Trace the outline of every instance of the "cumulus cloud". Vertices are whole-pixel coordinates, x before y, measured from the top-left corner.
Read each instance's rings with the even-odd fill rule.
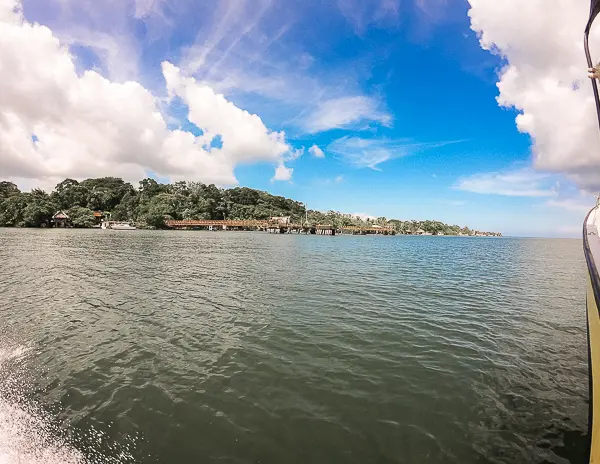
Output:
[[[284,133],[270,131],[258,116],[242,110],[211,89],[182,74],[178,68],[167,62],[162,64],[169,96],[180,98],[189,108],[189,119],[204,132],[198,137],[180,130],[169,130],[153,94],[136,82],[115,83],[90,70],[78,75],[71,53],[47,27],[27,22],[18,8],[19,3],[11,0],[0,0],[0,80],[2,84],[0,95],[0,178],[49,180],[67,177],[79,178],[112,174],[133,182],[145,177],[149,171],[171,179],[196,179],[223,185],[237,183],[233,170],[237,164],[257,161],[280,162],[291,149],[285,141]],[[221,147],[211,147],[211,140],[220,135]]]
[[[589,12],[589,0],[556,0],[550,4],[544,0],[505,0],[499,1],[469,0],[470,6],[471,28],[479,34],[481,47],[503,57],[507,63],[501,74],[498,86],[500,93],[497,100],[501,106],[516,108],[520,113],[516,119],[517,129],[531,135],[533,142],[534,165],[539,169],[566,173],[583,188],[600,189],[600,140],[591,89],[586,74],[587,67],[583,51],[583,31]],[[596,27],[590,38],[591,45],[600,43],[600,28]]]
[[[535,171],[529,168],[524,168],[511,171],[480,173],[460,179],[454,187],[455,189],[482,194],[490,194],[519,197],[550,197],[556,194],[557,181],[555,176]]]
[[[250,113],[237,107],[222,95],[216,93],[209,87],[199,83],[192,77],[184,77],[177,67],[168,62],[163,62],[162,67],[169,95],[180,97],[189,108],[189,114],[188,119],[204,131],[203,137],[207,140],[211,140],[219,134],[223,147],[220,153],[225,158],[235,161],[255,161],[259,160],[276,161],[285,153],[291,150],[285,141],[285,134],[281,132],[272,132],[264,124],[259,116]],[[301,154],[303,150],[293,151]]]
[[[282,163],[281,162],[276,168],[274,176],[271,181],[291,181],[293,172],[293,168],[289,168],[287,167]]]
[[[308,150],[310,154],[318,158],[324,158],[325,155],[323,151],[320,147],[315,144],[313,144]]]

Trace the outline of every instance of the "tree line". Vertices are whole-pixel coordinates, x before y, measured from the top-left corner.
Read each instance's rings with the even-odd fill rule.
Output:
[[[305,209],[304,203],[245,187],[226,189],[197,182],[182,181],[171,184],[162,184],[151,178],[143,179],[136,188],[131,184],[115,176],[82,180],[66,179],[58,184],[50,194],[38,188],[28,192],[22,192],[13,182],[0,181],[0,226],[25,227],[48,227],[55,213],[60,210],[68,213],[72,226],[81,228],[92,227],[97,223],[93,211],[110,213],[111,220],[134,221],[139,228],[163,228],[167,219],[266,220],[274,216],[291,216],[292,222],[298,223],[307,221],[311,224],[328,224],[338,227],[350,226],[367,227],[375,224],[394,228],[397,233],[406,234],[424,233],[452,235],[497,234],[483,233],[455,225],[448,225],[438,221],[403,221],[382,217],[375,219],[365,219],[334,211],[323,212]]]

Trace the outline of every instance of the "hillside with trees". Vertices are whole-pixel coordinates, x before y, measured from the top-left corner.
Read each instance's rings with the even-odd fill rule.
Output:
[[[15,184],[6,181],[0,182],[0,226],[11,227],[50,227],[53,215],[60,209],[68,214],[73,227],[87,228],[96,225],[94,211],[110,212],[111,220],[135,221],[140,228],[163,228],[167,219],[265,220],[273,216],[291,216],[293,222],[304,222],[307,216],[310,224],[329,224],[337,227],[350,226],[368,227],[374,224],[392,226],[398,233],[407,234],[422,233],[452,235],[496,234],[473,231],[468,228],[445,224],[438,221],[403,221],[381,217],[374,220],[365,219],[333,211],[324,212],[309,210],[307,215],[304,205],[300,202],[246,187],[224,189],[198,182],[177,182],[173,184],[162,184],[153,179],[148,178],[141,181],[137,188],[119,178],[105,177],[84,180],[80,182],[72,179],[66,179],[57,185],[51,194],[37,188],[29,192],[21,192]]]

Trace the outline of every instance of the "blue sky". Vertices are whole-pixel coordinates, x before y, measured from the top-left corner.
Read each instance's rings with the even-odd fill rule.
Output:
[[[600,178],[588,173],[600,165],[583,158],[574,171],[562,157],[562,147],[553,148],[552,121],[535,125],[524,119],[518,129],[514,119],[521,113],[543,120],[542,112],[530,103],[525,79],[520,87],[506,77],[504,107],[498,106],[498,82],[511,66],[530,79],[519,60],[545,53],[530,46],[541,38],[512,36],[508,20],[505,29],[489,22],[490,14],[479,1],[411,0],[266,1],[163,1],[159,0],[115,1],[24,0],[23,14],[26,21],[47,26],[63,45],[68,45],[78,76],[91,69],[114,83],[137,82],[152,94],[170,128],[193,132],[196,137],[207,131],[193,123],[184,90],[174,99],[160,64],[168,60],[184,75],[222,95],[238,108],[258,116],[270,132],[284,132],[289,152],[262,159],[258,156],[236,159],[233,170],[237,183],[306,202],[310,208],[404,219],[431,219],[514,235],[549,236],[578,236],[585,209],[593,204],[592,192],[600,186]],[[518,2],[506,1],[507,19],[518,13]],[[538,35],[552,30],[552,18],[548,18]],[[563,26],[576,31],[579,15]],[[325,156],[315,156],[308,148],[317,145]],[[579,50],[565,52],[566,59],[575,60]],[[574,98],[586,98],[587,82]],[[281,180],[274,180],[273,169],[281,166]],[[202,176],[202,170],[190,172],[188,181]],[[482,49],[495,45],[495,53]],[[145,172],[156,172],[149,163]]]

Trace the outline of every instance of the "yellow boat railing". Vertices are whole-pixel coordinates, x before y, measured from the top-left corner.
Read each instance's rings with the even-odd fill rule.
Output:
[[[600,217],[600,206],[596,206],[587,216],[584,225],[583,232],[584,252],[588,270],[587,303],[587,316],[589,379],[589,428],[588,432],[590,453],[589,458],[590,464],[600,464],[600,273],[600,245],[599,228],[600,218],[592,220],[596,215]]]

